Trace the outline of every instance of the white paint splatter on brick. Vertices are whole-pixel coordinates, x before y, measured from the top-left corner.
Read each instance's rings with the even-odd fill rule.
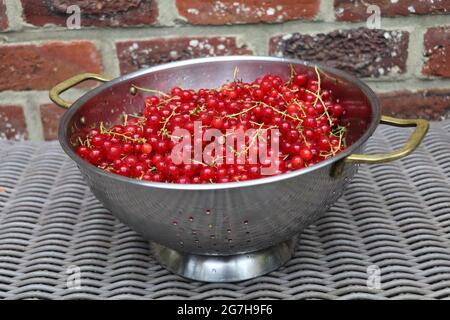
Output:
[[[6,132],[0,132],[0,140],[7,140],[7,132],[10,137],[13,132],[14,136],[8,140],[23,141],[25,140],[25,135],[24,133],[16,132],[17,131],[9,120],[10,120],[8,116],[2,113],[0,113],[0,119],[3,124],[4,122],[4,127]]]
[[[225,16],[227,12],[227,6],[223,3],[220,1],[216,1],[213,7],[213,9],[214,13],[218,15]],[[208,14],[211,15],[211,13]]]
[[[241,8],[240,6],[242,12],[247,13],[249,13],[251,10],[252,9],[244,4],[241,4]]]
[[[194,8],[190,8],[186,11],[190,14],[199,15],[199,13],[200,13],[198,9]]]
[[[130,51],[137,50],[139,47],[138,43],[134,42],[129,48]]]
[[[212,12],[209,12],[208,15],[221,16],[223,17],[227,15],[248,15],[260,17],[266,16],[275,16],[278,12],[277,20],[281,20],[285,18],[286,14],[285,12],[282,12],[283,8],[282,4],[275,7],[264,8],[264,1],[260,7],[252,8],[243,3],[237,1],[230,4],[226,4],[221,1],[215,1],[212,8]],[[189,11],[191,9],[188,9],[188,14],[189,13],[195,14],[194,11]]]
[[[189,45],[193,47],[197,47],[199,45],[199,41],[195,39],[191,39],[193,40],[190,40]]]
[[[267,15],[270,16],[274,15],[276,11],[275,10],[274,8],[268,8],[266,12]]]
[[[389,74],[390,75],[396,75],[401,73],[401,69],[396,65],[394,66],[391,68],[390,67]]]

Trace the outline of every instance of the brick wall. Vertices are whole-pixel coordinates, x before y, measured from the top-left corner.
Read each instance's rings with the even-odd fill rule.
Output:
[[[142,68],[171,61],[206,56],[240,54],[274,55],[320,61],[352,73],[364,79],[381,97],[384,113],[406,117],[423,117],[436,120],[446,117],[450,109],[450,0],[269,0],[113,0],[0,0],[0,139],[14,139],[49,140],[57,138],[58,121],[63,112],[48,100],[48,90],[58,82],[76,74],[87,71],[115,76]],[[75,4],[81,9],[81,30],[67,29],[67,7]],[[376,29],[368,28],[367,20],[374,22],[371,12],[367,13],[367,5],[377,5],[381,12],[380,26]],[[75,90],[68,93],[68,98],[75,99],[83,90]]]

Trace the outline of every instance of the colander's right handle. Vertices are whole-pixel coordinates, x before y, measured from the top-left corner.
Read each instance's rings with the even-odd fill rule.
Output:
[[[60,94],[77,85],[78,84],[87,80],[96,80],[102,82],[107,82],[111,80],[110,78],[96,74],[90,73],[84,73],[75,76],[64,81],[60,83],[55,86],[50,90],[49,95],[50,99],[57,105],[63,108],[68,109],[72,103],[61,98]]]
[[[401,148],[385,154],[352,154],[348,156],[334,165],[331,172],[331,176],[336,177],[340,176],[344,168],[345,164],[352,163],[364,163],[368,164],[383,163],[396,160],[405,157],[415,150],[421,142],[429,129],[429,124],[427,120],[421,119],[402,119],[386,116],[382,116],[380,122],[382,124],[390,125],[400,127],[415,127],[414,131],[404,146]]]
[[[414,131],[404,146],[397,150],[384,154],[353,154],[348,156],[344,161],[347,163],[382,163],[396,160],[405,157],[415,150],[419,145],[428,131],[429,125],[428,121],[423,119],[403,119],[386,116],[382,116],[380,123],[400,127],[415,127]]]

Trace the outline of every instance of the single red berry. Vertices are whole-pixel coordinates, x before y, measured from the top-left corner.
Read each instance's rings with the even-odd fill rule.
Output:
[[[343,113],[343,107],[339,104],[334,104],[331,109],[331,113],[336,117],[340,117]]]
[[[130,143],[124,143],[122,146],[122,150],[124,154],[129,154],[133,152],[134,148],[132,144]]]
[[[303,160],[301,156],[294,156],[291,160],[291,165],[294,170],[302,168],[304,164]]]
[[[143,144],[141,149],[142,153],[146,154],[150,154],[151,153],[153,149],[151,144],[149,143],[145,143]]]
[[[137,157],[133,155],[131,155],[127,156],[124,160],[124,163],[130,167],[131,167],[135,166],[138,162],[138,161]]]
[[[304,148],[302,148],[299,153],[300,157],[305,161],[310,161],[313,157],[313,155],[310,149],[306,147]]]
[[[214,128],[218,129],[222,129],[224,124],[224,123],[223,119],[219,117],[215,117],[211,122],[211,126]]]
[[[88,157],[90,162],[93,164],[97,165],[101,163],[103,160],[103,155],[101,149],[95,148],[91,148],[93,149],[90,149]]]
[[[313,117],[307,117],[304,122],[304,126],[308,128],[312,128],[316,127],[317,123],[316,119]]]
[[[297,74],[293,79],[294,84],[298,85],[299,86],[304,86],[307,82],[308,79],[306,75],[304,74]]]
[[[125,176],[129,176],[131,173],[131,171],[129,167],[125,165],[121,165],[117,171],[120,175]]]
[[[113,161],[121,158],[122,151],[122,147],[119,145],[113,145],[108,149],[106,151],[106,157],[109,161]]]
[[[83,158],[87,158],[89,153],[89,148],[83,145],[79,145],[76,149],[76,153],[81,157]]]
[[[204,182],[208,182],[213,178],[215,173],[213,168],[211,167],[204,167],[204,168],[200,170],[200,177]]]

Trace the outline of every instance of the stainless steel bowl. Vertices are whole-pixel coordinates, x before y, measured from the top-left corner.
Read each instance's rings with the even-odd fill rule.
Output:
[[[314,73],[315,64],[303,61],[268,57],[234,56],[190,60],[162,65],[138,71],[109,81],[99,75],[83,74],[69,79],[52,89],[50,96],[54,102],[63,107],[70,107],[61,120],[59,131],[59,140],[64,150],[78,165],[93,193],[115,216],[148,239],[151,243],[155,257],[170,270],[185,277],[203,281],[237,281],[256,277],[279,267],[291,257],[296,235],[328,209],[340,196],[357,169],[357,163],[376,163],[398,159],[413,151],[426,133],[429,124],[424,120],[403,120],[380,116],[379,102],[373,91],[361,81],[346,73],[323,65],[317,65],[321,73],[322,87],[333,90],[346,110],[345,120],[349,127],[348,140],[351,145],[343,152],[333,158],[302,170],[256,180],[220,184],[186,185],[148,182],[131,179],[103,171],[86,162],[75,154],[71,142],[84,129],[100,122],[117,123],[121,114],[142,111],[147,93],[134,90],[133,86],[143,87],[166,91],[175,86],[194,89],[216,87],[232,79],[235,68],[239,68],[239,76],[245,81],[251,81],[264,74],[271,73],[289,77],[291,64],[299,71]],[[401,126],[415,126],[416,130],[403,148],[385,155],[361,155],[365,143],[380,122]],[[90,91],[72,104],[62,99],[59,94],[86,79],[95,79],[106,83]]]

